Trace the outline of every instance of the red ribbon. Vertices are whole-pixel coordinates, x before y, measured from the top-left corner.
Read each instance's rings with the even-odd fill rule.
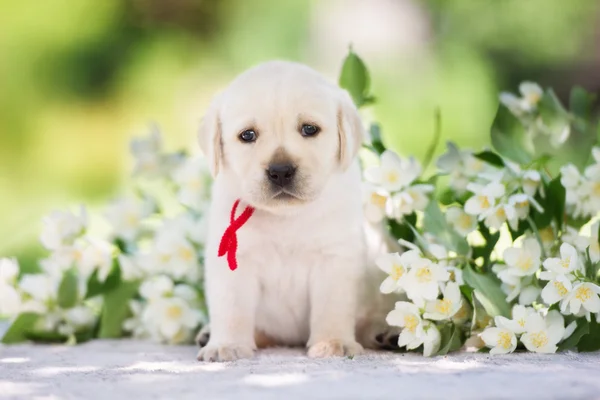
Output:
[[[252,215],[255,209],[251,206],[247,206],[239,217],[236,220],[235,214],[240,201],[238,198],[233,205],[230,217],[230,224],[222,236],[218,252],[218,256],[221,257],[227,254],[227,260],[230,270],[234,271],[237,267],[237,262],[236,255],[238,243],[236,233],[249,219]]]

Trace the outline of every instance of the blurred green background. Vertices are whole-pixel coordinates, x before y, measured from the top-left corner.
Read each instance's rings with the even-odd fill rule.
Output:
[[[83,202],[97,208],[124,189],[131,164],[126,147],[131,136],[145,133],[150,122],[156,122],[163,130],[167,147],[196,150],[195,131],[210,97],[243,69],[268,59],[290,59],[307,63],[335,80],[350,42],[370,67],[377,104],[365,113],[382,123],[385,141],[401,153],[422,156],[432,135],[434,108],[442,108],[442,136],[474,149],[488,144],[489,129],[497,104],[499,90],[515,90],[519,82],[528,78],[553,87],[563,99],[572,85],[578,84],[596,93],[600,87],[600,1],[592,0],[236,0],[49,0],[27,1],[2,2],[0,6],[0,256],[14,255],[30,266],[42,252],[37,242],[41,216],[52,210]]]

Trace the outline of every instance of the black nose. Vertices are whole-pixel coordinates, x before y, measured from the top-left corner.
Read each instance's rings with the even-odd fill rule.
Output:
[[[296,169],[295,167],[289,164],[270,164],[266,172],[268,177],[271,182],[279,186],[283,187],[289,184],[292,180],[294,176]]]

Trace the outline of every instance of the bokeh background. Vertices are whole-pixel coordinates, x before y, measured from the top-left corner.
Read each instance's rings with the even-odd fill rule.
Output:
[[[554,88],[563,99],[572,85],[578,84],[595,93],[600,89],[600,1],[590,0],[116,0],[3,1],[0,7],[0,256],[17,255],[23,264],[32,265],[42,252],[37,240],[41,217],[53,209],[81,203],[98,207],[124,190],[131,165],[127,147],[130,137],[145,133],[152,122],[162,127],[167,148],[197,151],[194,132],[211,96],[242,70],[268,59],[289,59],[307,63],[335,80],[350,42],[371,69],[373,92],[378,102],[366,112],[382,123],[385,141],[401,153],[422,157],[432,135],[434,109],[439,106],[442,114],[442,137],[476,149],[489,143],[489,130],[497,105],[498,91],[515,89],[526,78]]]

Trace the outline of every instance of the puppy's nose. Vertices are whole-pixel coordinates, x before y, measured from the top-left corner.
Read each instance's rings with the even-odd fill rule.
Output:
[[[270,164],[266,172],[268,177],[271,182],[279,186],[283,187],[289,184],[292,180],[295,174],[296,169],[293,165],[289,164]]]

